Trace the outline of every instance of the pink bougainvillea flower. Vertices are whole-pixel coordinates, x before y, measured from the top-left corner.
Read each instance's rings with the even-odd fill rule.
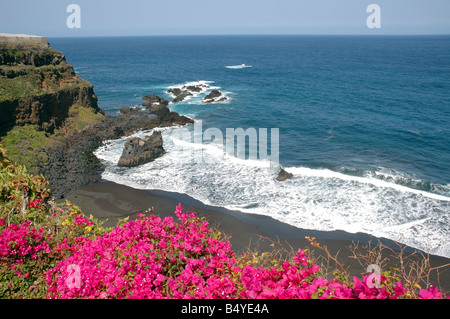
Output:
[[[440,299],[442,298],[442,294],[436,287],[432,286],[427,289],[420,289],[419,295],[419,299]]]

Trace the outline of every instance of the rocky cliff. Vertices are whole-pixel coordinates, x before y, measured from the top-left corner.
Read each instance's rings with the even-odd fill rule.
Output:
[[[70,114],[70,109],[74,105],[90,108],[94,113],[102,112],[98,107],[92,84],[78,76],[71,65],[67,63],[64,54],[51,48],[45,37],[40,37],[0,34],[0,115],[0,137],[17,125],[32,124],[47,132],[52,132],[63,124]]]

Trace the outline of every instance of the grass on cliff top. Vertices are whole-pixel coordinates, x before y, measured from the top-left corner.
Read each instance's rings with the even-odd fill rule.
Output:
[[[48,65],[37,67],[26,65],[4,66],[0,66],[0,74],[4,73],[5,75],[0,75],[0,102],[7,101],[20,100],[25,101],[35,96],[39,96],[48,93],[54,93],[62,89],[68,89],[79,86],[90,86],[89,82],[75,75],[71,66],[64,62],[59,65]],[[10,78],[6,75],[8,72],[15,73],[16,77]]]
[[[36,174],[38,171],[38,165],[42,165],[46,163],[47,157],[45,149],[51,146],[58,138],[75,131],[81,131],[89,125],[97,123],[103,119],[104,115],[95,111],[91,108],[81,106],[77,105],[73,105],[69,111],[69,116],[63,126],[55,131],[53,135],[41,130],[38,125],[32,125],[16,126],[0,139],[3,140],[4,147],[8,149],[8,153],[11,160],[19,164],[27,167],[31,174]]]

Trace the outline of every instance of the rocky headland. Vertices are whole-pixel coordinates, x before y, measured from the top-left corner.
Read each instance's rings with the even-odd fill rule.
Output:
[[[172,111],[167,106],[169,102],[153,94],[143,97],[143,105],[139,108],[122,108],[120,115],[108,116],[98,107],[93,85],[77,75],[73,68],[66,60],[64,54],[51,48],[46,38],[34,36],[0,34],[0,128],[0,139],[8,149],[11,158],[19,164],[25,165],[31,172],[42,174],[49,182],[49,187],[54,197],[64,197],[69,191],[99,179],[103,167],[93,152],[104,141],[130,135],[138,130],[148,130],[158,127],[192,124],[193,120]],[[143,149],[136,149],[128,155],[135,155],[135,159],[129,159],[129,163],[143,163],[163,154],[162,142],[158,145],[157,133],[147,141],[130,141],[128,147],[133,143]]]

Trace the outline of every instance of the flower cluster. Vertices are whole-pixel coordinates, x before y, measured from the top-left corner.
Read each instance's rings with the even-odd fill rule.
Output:
[[[442,294],[436,287],[432,286],[427,289],[420,289],[419,295],[419,299],[440,299],[442,298]],[[447,294],[447,298],[449,297]]]
[[[28,221],[20,225],[12,224],[4,229],[0,234],[0,263],[8,259],[12,259],[16,261],[20,260],[24,257],[29,257],[36,260],[38,253],[43,251],[50,252],[49,246],[45,238],[43,228],[37,229],[30,226],[31,222]],[[0,218],[0,225],[5,225],[5,221]]]
[[[41,200],[43,199],[39,198],[35,200],[30,203],[29,206],[31,208],[37,208],[35,209],[39,208],[39,204],[43,201]]]
[[[42,228],[37,229],[31,226],[31,222],[28,221],[20,225],[12,224],[2,230],[6,223],[4,219],[0,218],[0,258],[0,272],[1,276],[0,285],[0,298],[7,298],[15,297],[19,298],[28,297],[37,293],[37,291],[42,291],[39,278],[41,277],[41,265],[45,265],[48,263],[45,257],[51,250],[47,241],[48,237]]]
[[[281,269],[274,268],[270,269],[261,268],[256,269],[250,266],[246,266],[243,271],[241,279],[245,289],[241,293],[240,297],[256,299],[267,298],[292,299],[292,298],[305,299],[327,299],[331,298],[336,299],[395,299],[400,297],[407,291],[399,280],[396,287],[390,291],[387,286],[380,286],[380,288],[370,288],[370,283],[364,275],[362,282],[355,276],[351,285],[342,283],[335,279],[329,280],[320,276],[318,272],[320,267],[308,261],[303,250],[299,250],[293,259],[295,263],[284,262]],[[382,277],[381,283],[387,279]]]
[[[196,218],[193,214],[189,215],[182,213],[180,205],[176,212],[181,224],[176,223],[172,218],[162,219],[153,215],[128,222],[93,240],[83,239],[73,250],[73,254],[59,263],[47,272],[48,291],[51,297],[71,298],[75,297],[94,298],[145,298],[218,297],[227,290],[230,295],[236,291],[233,283],[225,278],[230,275],[230,267],[236,262],[230,243],[216,239],[208,228],[207,223]],[[71,270],[74,264],[80,272],[74,274]],[[80,280],[81,285],[73,285],[74,281]],[[77,274],[81,278],[73,278]]]

